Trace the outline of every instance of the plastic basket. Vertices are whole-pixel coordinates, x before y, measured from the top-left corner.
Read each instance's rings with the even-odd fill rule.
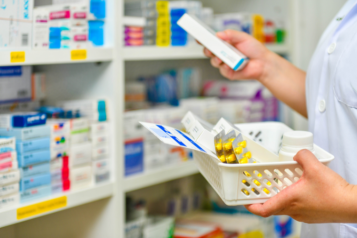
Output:
[[[301,176],[303,171],[300,165],[296,161],[247,164],[227,164],[219,162],[217,159],[201,152],[193,151],[194,159],[201,173],[222,199],[226,205],[233,206],[259,203],[263,203],[286,187],[296,182]],[[281,140],[283,133],[292,129],[281,123],[273,122],[260,123],[238,124],[237,125],[243,134],[252,138],[268,149],[276,153],[279,149],[281,145]],[[328,165],[335,157],[317,146],[314,145],[315,152],[317,157],[323,164]],[[249,192],[249,195],[242,191],[245,190]],[[259,137],[255,136],[260,132]]]

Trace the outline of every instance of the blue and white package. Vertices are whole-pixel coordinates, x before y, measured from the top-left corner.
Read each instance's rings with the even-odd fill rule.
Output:
[[[48,196],[51,195],[52,190],[52,186],[50,185],[45,185],[47,186],[43,186],[26,190],[20,193],[20,202],[23,203],[29,202],[31,201],[40,199]]]
[[[26,166],[21,168],[20,169],[21,178],[23,178],[33,176],[35,175],[49,173],[50,171],[50,164],[49,162],[45,162],[43,163]]]
[[[25,113],[20,115],[14,114],[16,115],[12,115],[12,127],[20,128],[27,127],[43,125],[47,124],[46,123],[46,119],[47,119],[46,115],[47,114],[35,112],[37,113]]]
[[[40,126],[25,128],[14,128],[8,129],[0,128],[0,135],[5,136],[10,136],[14,137],[18,140],[23,140],[21,141],[35,139],[35,138],[48,137],[50,136],[50,127],[45,125],[44,126]]]
[[[18,159],[19,167],[23,167],[26,166],[43,162],[47,162],[51,160],[51,153],[49,149],[45,150],[32,151],[17,155]]]
[[[42,186],[46,185],[51,184],[51,173],[45,173],[47,174],[33,175],[35,176],[26,177],[21,179],[19,185],[20,183],[20,192],[33,188]]]
[[[106,17],[106,0],[90,0],[90,13],[94,16],[90,16],[90,18],[101,19],[105,19]]]
[[[37,139],[29,140],[25,141],[21,141],[21,140],[16,141],[16,149],[17,153],[22,154],[26,152],[37,150],[49,149],[51,145],[50,142],[50,138],[39,138]]]
[[[10,152],[11,151],[15,151],[16,145],[16,141],[15,137],[1,136],[0,135],[0,153]],[[1,135],[1,132],[0,134]]]
[[[91,43],[92,41],[93,46],[103,46],[104,44],[104,21],[100,21],[96,20],[97,21],[88,21],[89,29],[88,35],[88,39]]]

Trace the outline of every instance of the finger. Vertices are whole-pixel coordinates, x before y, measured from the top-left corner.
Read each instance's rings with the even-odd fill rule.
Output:
[[[294,198],[294,194],[292,189],[289,189],[290,187],[295,185],[291,185],[291,186],[285,189],[276,195],[271,198],[263,204],[254,204],[246,206],[246,207],[251,213],[264,217],[268,217],[272,215],[280,214],[284,209],[289,207]]]
[[[223,40],[228,42],[232,44],[235,44],[240,43],[249,39],[250,36],[246,33],[238,31],[232,30],[224,30],[226,31],[216,33],[218,34],[216,35]]]
[[[218,58],[216,57],[212,57],[211,60],[211,65],[217,68],[220,67],[223,62]]]
[[[194,40],[200,45],[202,45],[198,40]]]
[[[206,48],[204,48],[204,51],[203,49],[205,56],[210,57],[214,57],[215,55],[210,51]]]
[[[311,151],[305,149],[300,151],[292,158],[302,166],[303,170],[310,168],[313,166],[317,166],[321,164],[320,163],[316,157]]]

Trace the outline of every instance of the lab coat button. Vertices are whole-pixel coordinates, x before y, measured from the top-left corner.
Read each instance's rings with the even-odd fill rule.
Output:
[[[326,109],[326,104],[325,100],[321,100],[319,103],[319,110],[322,114]]]
[[[329,47],[327,51],[328,53],[329,54],[333,53],[336,48],[336,43],[334,43],[336,42],[332,43]]]

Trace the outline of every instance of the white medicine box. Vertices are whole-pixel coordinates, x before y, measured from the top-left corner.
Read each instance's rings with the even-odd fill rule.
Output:
[[[7,103],[20,102],[31,101],[31,78],[32,66],[6,66],[4,67],[0,67],[0,103]]]

